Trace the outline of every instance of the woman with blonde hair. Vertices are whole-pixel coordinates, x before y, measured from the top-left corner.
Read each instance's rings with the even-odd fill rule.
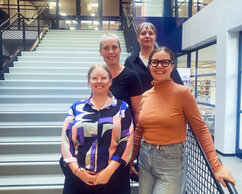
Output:
[[[92,93],[89,98],[75,102],[70,108],[68,112],[63,125],[61,150],[63,158],[60,162],[63,171],[65,175],[65,180],[63,194],[111,194],[115,193],[122,194],[126,194],[123,190],[123,180],[126,180],[126,172],[122,169],[127,166],[131,157],[133,144],[133,121],[130,108],[128,104],[122,100],[116,99],[109,90],[112,83],[112,76],[108,68],[103,65],[96,65],[91,67],[88,73],[88,83],[91,89]]]

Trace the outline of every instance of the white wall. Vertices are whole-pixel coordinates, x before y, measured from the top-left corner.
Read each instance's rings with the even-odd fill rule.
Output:
[[[238,60],[239,38],[239,31],[242,31],[242,0],[214,0],[207,6],[188,20],[183,25],[182,48],[184,50],[189,50],[205,44],[215,40],[217,41],[216,60],[216,92],[215,125],[215,145],[216,149],[225,154],[231,154],[235,153],[236,135],[236,120],[237,100]]]

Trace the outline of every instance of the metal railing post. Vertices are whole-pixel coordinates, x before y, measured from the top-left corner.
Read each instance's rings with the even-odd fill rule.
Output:
[[[39,40],[40,32],[40,16],[38,11],[38,38]]]
[[[3,64],[3,48],[2,35],[2,30],[0,30],[0,71],[2,71],[3,67],[2,68]]]
[[[26,48],[26,43],[25,36],[26,35],[25,28],[25,23],[24,18],[22,18],[23,22],[23,49],[25,52]]]

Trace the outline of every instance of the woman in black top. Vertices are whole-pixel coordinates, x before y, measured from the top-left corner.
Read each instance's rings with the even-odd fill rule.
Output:
[[[118,36],[114,34],[110,33],[105,33],[100,42],[100,51],[99,49],[100,54],[103,58],[107,65],[111,73],[112,77],[112,84],[109,89],[112,93],[117,99],[123,100],[129,104],[131,108],[132,113],[134,120],[134,124],[137,124],[139,114],[141,98],[142,91],[141,84],[138,74],[134,71],[120,64],[120,57],[121,51],[120,42]],[[130,194],[130,177],[129,173],[130,169],[128,165],[123,168],[119,170],[121,170],[123,176],[119,176],[121,185],[123,186],[118,189],[119,193],[126,194]]]
[[[120,42],[118,36],[114,34],[110,33],[105,33],[100,42],[100,51],[99,49],[100,54],[103,58],[107,65],[108,66],[113,78],[112,83],[110,90],[114,96],[118,99],[119,99],[123,100],[129,104],[133,113],[134,120],[134,124],[136,124],[138,120],[138,117],[140,106],[142,92],[142,88],[140,80],[138,74],[134,71],[120,64],[120,57],[121,51]]]
[[[133,55],[128,57],[125,62],[125,66],[130,68],[137,72],[141,81],[142,85],[143,93],[152,87],[151,82],[153,79],[150,73],[148,66],[148,60],[149,56],[154,49],[155,45],[155,41],[157,37],[157,32],[155,27],[152,23],[146,22],[144,22],[139,25],[137,29],[137,39],[140,45],[141,49],[140,51]],[[183,83],[176,68],[175,67],[171,74],[171,77],[175,82],[183,85]]]

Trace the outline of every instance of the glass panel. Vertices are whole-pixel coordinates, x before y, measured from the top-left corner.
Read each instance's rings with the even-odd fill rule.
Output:
[[[242,114],[240,114],[240,125],[239,130],[240,134],[239,141],[239,149],[242,149]]]
[[[99,22],[97,21],[84,20],[82,21],[81,22],[81,29],[86,30],[98,30]]]
[[[242,89],[241,87],[240,90],[240,110],[242,110]],[[242,88],[242,74],[240,75],[241,77],[241,86]],[[238,92],[239,94],[239,91]]]
[[[149,17],[162,17],[163,15],[163,10],[164,0],[158,0],[160,1],[154,0],[136,0],[134,1],[135,5],[134,7],[136,16]]]
[[[179,56],[177,59],[177,67],[180,68],[187,68],[187,55],[181,55],[183,56]]]
[[[216,76],[208,76],[204,77],[198,77],[197,80],[197,101],[209,104],[215,105],[216,89]]]
[[[120,22],[118,21],[103,21],[103,30],[109,30],[113,31],[118,30],[120,26]]]
[[[196,52],[195,51],[191,53],[191,75],[196,75]]]
[[[178,17],[188,17],[188,4],[189,0],[177,0],[178,12]]]
[[[198,107],[203,119],[203,120],[207,126],[210,131],[211,134],[214,135],[214,131],[215,117],[215,109],[216,108],[212,107],[207,106],[198,104]]]
[[[197,73],[198,75],[205,74],[216,73],[216,45],[212,45],[212,46],[207,47],[203,49],[198,50],[198,69]]]
[[[94,16],[98,14],[98,0],[81,0],[81,15],[84,16]]]
[[[193,77],[189,80],[191,80],[190,85],[190,89],[193,95],[195,96],[195,78]]]

